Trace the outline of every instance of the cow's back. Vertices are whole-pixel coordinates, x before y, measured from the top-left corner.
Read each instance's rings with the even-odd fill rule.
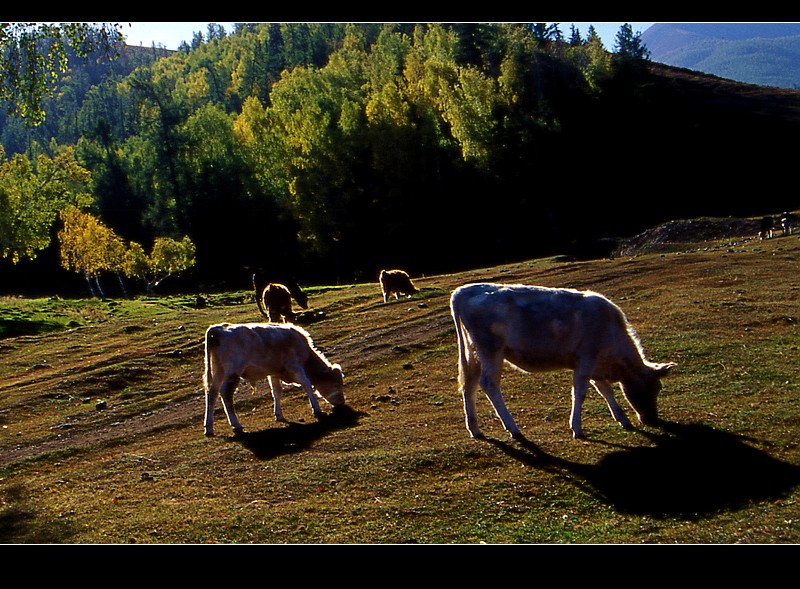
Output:
[[[525,285],[472,284],[461,287],[454,292],[451,301],[453,311],[477,349],[478,355],[501,354],[512,363],[526,370],[545,370],[562,367],[571,367],[579,355],[598,354],[618,339],[620,328],[625,332],[625,326],[620,321],[617,307],[597,293]]]
[[[293,325],[281,324],[249,323],[251,324],[223,324],[210,327],[207,333],[207,343],[212,360],[224,366],[229,371],[244,375],[256,369],[265,375],[257,377],[262,379],[267,373],[281,371],[292,355],[303,361],[308,347],[303,336]]]

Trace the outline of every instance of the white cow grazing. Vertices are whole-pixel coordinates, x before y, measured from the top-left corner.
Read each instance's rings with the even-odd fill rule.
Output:
[[[570,425],[575,438],[583,437],[581,422],[582,404],[590,382],[604,398],[614,418],[624,427],[632,427],[630,422],[614,398],[611,383],[620,382],[625,396],[643,425],[657,421],[657,395],[661,388],[660,380],[673,367],[673,363],[657,364],[647,361],[632,328],[621,310],[603,296],[592,292],[519,285],[471,284],[456,289],[451,296],[451,311],[457,331],[459,352],[459,386],[463,395],[467,429],[473,437],[482,437],[475,414],[476,384],[483,388],[507,431],[515,438],[521,435],[504,402],[499,383],[504,360],[525,371],[531,372],[570,369],[574,371]]]
[[[205,333],[205,370],[204,375],[205,397],[205,435],[213,436],[214,407],[219,393],[230,425],[237,433],[243,430],[235,411],[232,396],[242,378],[254,386],[257,381],[268,378],[274,401],[274,416],[279,421],[284,421],[281,404],[281,381],[300,384],[308,396],[313,413],[317,417],[322,414],[316,397],[320,396],[335,407],[345,403],[343,391],[343,374],[339,365],[332,365],[314,346],[309,334],[301,328],[290,324],[223,324],[211,325]]]

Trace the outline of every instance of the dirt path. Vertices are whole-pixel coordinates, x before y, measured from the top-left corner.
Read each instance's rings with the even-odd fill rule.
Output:
[[[88,448],[172,427],[200,426],[204,409],[202,385],[203,352],[202,335],[208,325],[219,321],[220,309],[178,315],[158,325],[138,329],[135,324],[110,322],[89,328],[60,333],[4,340],[0,368],[15,367],[0,386],[0,396],[5,400],[0,415],[0,468],[47,452]],[[346,376],[354,376],[374,363],[399,362],[405,351],[423,348],[447,333],[451,326],[446,293],[442,292],[424,300],[399,301],[388,305],[369,303],[357,305],[346,312],[341,311],[309,327],[319,348],[332,360],[346,366]],[[40,419],[37,404],[59,403],[67,407],[58,423]],[[253,321],[251,308],[225,309],[225,322]],[[110,399],[107,407],[96,408],[99,399]],[[36,430],[35,434],[18,433],[27,426]]]

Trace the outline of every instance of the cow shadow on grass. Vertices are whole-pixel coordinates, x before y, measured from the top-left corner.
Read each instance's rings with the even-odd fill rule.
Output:
[[[512,443],[494,440],[490,441],[516,460],[564,476],[620,512],[657,517],[699,518],[723,511],[733,511],[752,503],[779,499],[788,495],[800,482],[800,467],[777,459],[747,443],[753,440],[699,424],[679,424],[663,422],[660,433],[638,431],[654,441],[654,446],[621,448],[608,453],[595,464],[580,464],[549,455],[525,438]]]
[[[349,406],[345,405],[333,409],[330,413],[325,413],[318,419],[309,423],[300,423],[290,422],[286,424],[258,431],[250,432],[245,431],[236,434],[229,439],[241,444],[252,452],[259,459],[270,459],[283,455],[299,452],[307,449],[315,442],[331,432],[338,430],[356,426],[364,413],[355,410]]]

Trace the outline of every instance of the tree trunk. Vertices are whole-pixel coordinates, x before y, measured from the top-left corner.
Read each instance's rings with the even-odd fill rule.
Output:
[[[96,294],[94,288],[92,284],[90,274],[89,276],[88,272],[84,271],[84,275],[92,298],[96,298]]]
[[[123,280],[122,276],[120,272],[116,272],[117,277],[124,296],[126,299],[130,298],[129,296]]]
[[[105,302],[106,298],[100,282],[99,276],[97,274],[94,278],[96,283],[97,288],[100,295],[101,300]]]

